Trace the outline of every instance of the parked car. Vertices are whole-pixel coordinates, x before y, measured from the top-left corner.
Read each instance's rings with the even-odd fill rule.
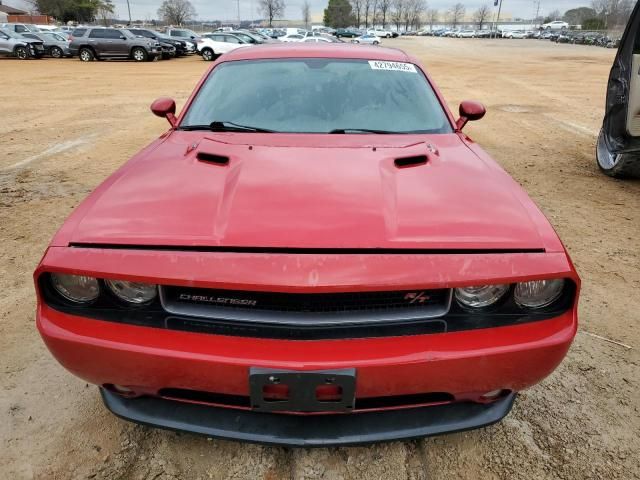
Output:
[[[554,31],[550,33],[549,32],[548,39],[552,42],[556,42],[557,44],[558,37],[564,32],[558,31]]]
[[[54,58],[72,57],[69,48],[70,41],[62,36],[49,31],[42,31],[37,33],[26,32],[22,34],[23,37],[35,40],[42,41],[44,46],[45,54],[49,55]]]
[[[12,56],[22,60],[33,58],[40,58],[45,54],[43,41],[26,38],[12,30],[0,28],[0,56]]]
[[[359,37],[357,37],[351,40],[352,43],[361,44],[379,45],[382,42],[380,38],[374,35],[366,34]]]
[[[98,385],[106,407],[120,417],[144,424],[245,441],[308,447],[397,440],[481,427],[498,421],[511,411],[517,392],[541,381],[561,363],[577,330],[579,277],[554,229],[525,191],[476,143],[463,134],[466,122],[482,118],[486,110],[479,102],[463,101],[456,121],[422,65],[396,48],[300,44],[294,50],[270,45],[229,51],[207,72],[177,118],[175,101],[164,97],[151,104],[152,112],[168,120],[170,129],[135,156],[86,198],[56,233],[34,273],[37,296],[36,324],[48,348],[63,366],[87,382]]]
[[[340,28],[335,31],[335,36],[338,38],[355,38],[361,35],[361,33],[354,30],[348,29]]]
[[[87,62],[96,59],[100,60],[109,58],[132,59],[139,62],[146,61],[151,61],[162,54],[160,43],[155,40],[137,36],[125,29],[98,27],[75,28],[69,47],[71,54],[79,57],[81,61]]]
[[[524,31],[518,30],[514,30],[512,31],[504,32],[503,37],[503,38],[512,39],[522,39],[526,38],[526,34]]]
[[[230,33],[242,39],[246,43],[254,45],[273,42],[275,40],[266,40],[260,36],[257,35],[250,32],[238,30],[232,30]]]
[[[569,24],[567,22],[561,21],[551,21],[553,22],[546,23],[542,25],[542,28],[546,30],[564,30],[569,28]]]
[[[307,43],[337,43],[335,42],[337,41],[322,37],[307,37],[302,40],[302,42]]]
[[[487,29],[483,30],[477,30],[475,36],[478,38],[489,38],[491,37],[493,32],[491,30]]]
[[[640,178],[640,51],[637,47],[640,43],[640,3],[637,3],[629,19],[624,33],[619,43],[619,47],[610,74],[608,84],[604,119],[597,143],[596,154],[597,163],[601,170],[607,175],[618,178]]]
[[[0,28],[7,31],[11,31],[15,33],[20,34],[27,32],[36,33],[40,31],[35,25],[19,23],[0,23]]]
[[[244,47],[253,45],[236,35],[231,33],[214,33],[212,34],[206,34],[198,40],[198,51],[202,56],[203,60],[207,61],[211,61],[217,58],[221,55],[240,47]]]
[[[168,58],[175,56],[182,56],[187,54],[187,43],[184,41],[153,30],[137,28],[129,28],[128,30],[133,34],[154,40],[159,43],[162,49],[163,57]]]
[[[392,38],[393,36],[393,32],[387,30],[377,29],[372,29],[367,31],[367,34],[375,36],[381,38]]]
[[[300,42],[304,40],[305,38],[303,35],[299,34],[295,33],[297,34],[288,34],[280,37],[277,39],[281,42],[289,43],[292,42]]]
[[[457,33],[456,37],[459,38],[475,38],[476,34],[475,30],[472,30],[468,29],[466,30],[462,30]]]
[[[165,34],[169,36],[186,42],[187,46],[187,53],[196,53],[197,49],[197,42],[200,37],[199,35],[191,30],[187,29],[173,28],[169,28],[165,30]]]

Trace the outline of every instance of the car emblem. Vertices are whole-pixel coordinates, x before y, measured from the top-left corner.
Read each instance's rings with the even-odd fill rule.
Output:
[[[427,295],[426,295],[424,291],[420,291],[422,292],[411,292],[406,294],[404,298],[405,300],[409,300],[409,303],[412,304],[418,303],[422,304],[429,300],[431,296]]]

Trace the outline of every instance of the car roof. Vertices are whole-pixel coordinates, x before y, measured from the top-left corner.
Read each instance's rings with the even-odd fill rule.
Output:
[[[224,55],[224,61],[285,58],[340,58],[393,61],[402,62],[413,61],[410,57],[401,50],[376,46],[354,45],[343,43],[304,43],[263,44],[247,48],[238,48]]]

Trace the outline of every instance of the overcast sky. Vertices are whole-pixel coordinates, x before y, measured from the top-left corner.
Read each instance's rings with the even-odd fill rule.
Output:
[[[237,20],[237,0],[191,0],[200,20]],[[531,18],[535,15],[537,4],[532,0],[503,0],[503,11],[517,17]],[[162,0],[130,0],[132,19],[152,19],[157,17],[157,9]],[[566,0],[540,0],[540,13],[543,15],[557,9],[562,12],[578,6],[588,6],[592,1]],[[429,8],[436,8],[444,12],[458,1],[462,2],[466,7],[468,12],[472,12],[480,6],[486,4],[493,6],[493,0],[428,0]],[[240,0],[240,14],[242,19],[255,19],[261,17],[258,7],[258,0]],[[302,19],[301,6],[304,0],[284,0],[287,8],[285,18],[290,19]],[[327,0],[310,0],[313,19],[321,19],[323,10],[327,4]],[[113,0],[116,7],[116,13],[119,18],[124,19],[128,17],[126,0]],[[24,0],[3,0],[3,3],[17,6],[24,5]]]

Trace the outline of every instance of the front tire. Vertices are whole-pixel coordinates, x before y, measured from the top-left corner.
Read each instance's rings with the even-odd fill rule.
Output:
[[[379,42],[375,41],[374,40],[373,45],[379,45]]]
[[[56,46],[53,46],[50,51],[50,53],[51,57],[56,58],[62,58],[63,54],[63,53],[62,49]]]
[[[622,179],[635,178],[640,178],[640,154],[635,155],[629,154],[614,154],[610,152],[604,140],[604,133],[601,129],[596,146],[596,160],[601,171],[605,174],[614,178]]]
[[[212,49],[208,48],[206,48],[202,50],[202,56],[203,60],[207,61],[211,61],[215,59],[214,58],[215,55]]]
[[[14,53],[17,58],[21,60],[25,60],[28,59],[29,55],[27,48],[23,46],[19,46],[15,48]]]
[[[81,61],[85,62],[89,62],[93,60],[94,60],[95,56],[93,51],[89,48],[84,47],[86,48],[81,48],[79,52],[79,57]]]
[[[147,60],[148,59],[148,55],[145,49],[144,49],[140,47],[134,47],[132,51],[131,52],[131,56],[135,62],[143,62]]]

